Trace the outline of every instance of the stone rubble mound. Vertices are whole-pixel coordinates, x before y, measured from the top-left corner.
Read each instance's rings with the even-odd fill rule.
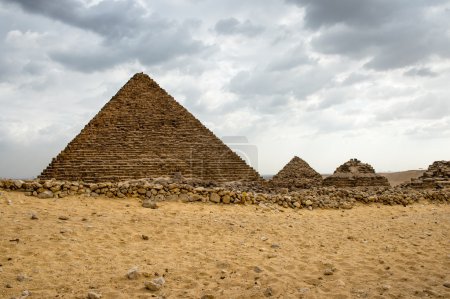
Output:
[[[322,176],[317,172],[306,162],[298,157],[296,156],[287,164],[270,180],[270,184],[275,187],[287,188],[291,190],[301,189],[305,189],[322,185]]]
[[[422,201],[445,203],[450,203],[450,189],[426,189],[422,190],[409,188],[369,187],[350,188],[346,189],[331,187],[324,187],[298,190],[285,193],[262,193],[251,191],[231,190],[221,186],[197,187],[187,184],[178,182],[176,183],[166,179],[150,180],[141,179],[121,182],[109,182],[93,183],[47,180],[34,180],[30,181],[14,180],[0,180],[0,190],[23,192],[28,196],[34,196],[42,199],[59,198],[75,195],[95,198],[101,196],[112,198],[136,198],[144,202],[178,201],[187,202],[200,202],[218,204],[252,204],[264,209],[276,209],[281,207],[285,208],[300,209],[304,208],[311,209],[319,208],[350,209],[358,203],[367,204],[371,203],[393,205],[399,204],[406,205]]]
[[[336,169],[333,175],[325,178],[323,182],[323,186],[332,186],[344,188],[347,187],[358,187],[381,186],[390,186],[387,178],[383,176],[376,174],[374,168],[370,165],[362,162],[356,159],[350,159],[349,161],[343,164]]]
[[[450,188],[450,161],[436,161],[431,165],[429,166],[426,172],[424,172],[422,176],[416,179],[412,179],[410,183],[402,185],[404,187],[410,187],[419,189],[434,188]]]
[[[255,181],[262,180],[261,176],[218,138],[188,111],[147,75],[140,73],[133,76],[84,128],[50,164],[38,178],[45,180],[54,179],[70,181],[99,182],[121,181],[152,177],[171,176],[175,173],[179,173],[188,178],[217,181]]]

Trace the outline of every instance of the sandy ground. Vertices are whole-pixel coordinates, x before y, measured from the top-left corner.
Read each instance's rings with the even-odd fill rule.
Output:
[[[450,289],[443,284],[450,279],[450,205],[417,204],[412,206],[359,206],[351,210],[268,210],[253,206],[231,206],[195,203],[163,203],[155,210],[142,208],[136,199],[119,199],[72,197],[55,200],[45,200],[14,193],[1,192],[0,201],[0,298],[18,297],[24,290],[29,290],[32,298],[85,298],[90,290],[101,293],[104,298],[200,298],[204,295],[212,295],[216,298],[297,298],[450,298]],[[153,279],[156,275],[164,275],[166,283],[161,290],[152,293],[144,288],[144,282]],[[134,280],[126,279],[126,274],[134,265],[139,268],[140,276]],[[38,216],[37,220],[30,219],[33,212]],[[66,216],[69,220],[60,220],[59,216]],[[142,235],[148,236],[148,240],[143,240]]]

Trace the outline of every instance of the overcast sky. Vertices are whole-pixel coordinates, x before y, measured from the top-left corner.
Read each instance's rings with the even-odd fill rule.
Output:
[[[115,1],[63,0],[0,0],[0,177],[36,177],[48,164],[134,73],[143,71],[153,78],[218,136],[245,136],[258,150],[258,170],[263,174],[275,174],[295,155],[301,157],[320,173],[328,173],[350,158],[357,158],[372,165],[378,172],[425,168],[435,160],[450,160],[450,0],[246,0],[209,1],[205,0]]]

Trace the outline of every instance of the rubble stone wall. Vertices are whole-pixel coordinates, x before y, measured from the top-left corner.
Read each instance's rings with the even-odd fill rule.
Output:
[[[376,203],[393,205],[398,204],[406,205],[425,200],[442,203],[450,203],[450,189],[434,190],[419,190],[407,188],[389,188],[385,187],[369,188],[353,188],[345,189],[329,187],[306,189],[293,192],[272,193],[272,194],[215,187],[192,186],[187,184],[164,181],[160,182],[149,180],[139,180],[119,182],[92,183],[46,180],[23,181],[19,180],[0,180],[0,190],[24,192],[27,196],[33,196],[44,199],[49,198],[62,198],[73,195],[79,195],[91,197],[105,196],[111,198],[119,198],[131,197],[138,198],[144,201],[152,201],[156,202],[163,201],[204,202],[227,204],[255,204],[267,207],[280,207],[297,209],[306,208],[310,209],[317,208],[337,208],[350,209],[357,203]]]

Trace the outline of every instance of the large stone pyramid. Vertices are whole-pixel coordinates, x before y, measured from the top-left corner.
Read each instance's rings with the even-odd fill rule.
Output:
[[[309,164],[300,158],[296,156],[293,157],[289,163],[288,163],[272,178],[270,182],[272,186],[278,187],[282,187],[292,189],[301,189],[310,188],[316,186],[320,186],[322,183],[322,176],[312,168],[311,168]]]
[[[50,164],[39,177],[40,179],[79,180],[87,182],[114,181],[163,176],[171,176],[176,173],[181,173],[184,177],[212,181],[253,181],[261,179],[260,175],[236,154],[146,74],[138,73],[131,78],[85,127]]]
[[[324,179],[323,185],[327,186],[346,187],[358,187],[381,186],[390,186],[390,185],[386,177],[376,174],[375,171],[371,165],[362,162],[356,159],[351,159],[345,163],[340,166],[335,170],[334,174]]]
[[[450,188],[450,161],[436,161],[431,165],[429,166],[426,172],[424,172],[422,176],[416,179],[412,179],[410,183],[405,184],[404,186],[416,188],[420,189],[431,188]]]

